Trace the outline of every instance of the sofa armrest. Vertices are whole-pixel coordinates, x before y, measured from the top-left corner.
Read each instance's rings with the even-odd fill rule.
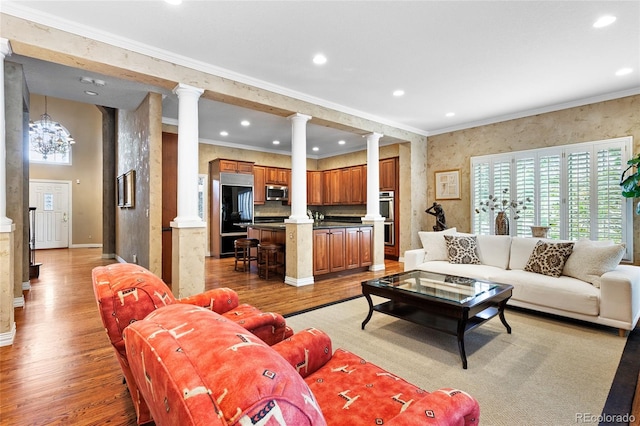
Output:
[[[332,357],[332,346],[330,337],[322,331],[314,328],[309,328],[299,332],[271,347],[290,363],[298,372],[303,378],[308,376],[316,371],[328,362]]]
[[[438,425],[479,425],[480,410],[478,401],[467,393],[459,390],[448,388],[443,388],[428,394],[425,397],[415,401],[405,410],[384,424],[390,425],[407,426],[431,424]]]
[[[601,276],[601,283],[600,288],[601,292],[600,311],[601,317],[627,323],[629,327],[620,327],[629,330],[633,329],[637,320],[640,315],[640,267],[631,265],[620,265],[613,271],[607,272]]]
[[[417,269],[418,265],[423,264],[425,256],[425,252],[423,248],[420,249],[414,249],[405,251],[404,258],[404,271],[409,271]]]
[[[202,293],[187,297],[178,300],[179,303],[199,306],[215,312],[221,314],[237,307],[239,303],[238,295],[234,290],[227,288],[217,288]]]

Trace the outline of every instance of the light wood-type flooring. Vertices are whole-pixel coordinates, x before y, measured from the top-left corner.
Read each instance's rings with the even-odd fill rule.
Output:
[[[135,425],[135,413],[126,387],[122,382],[122,372],[102,325],[93,293],[90,271],[95,267],[115,262],[101,258],[101,249],[83,249],[38,250],[35,261],[42,263],[39,278],[31,280],[31,290],[25,292],[25,307],[14,310],[17,334],[13,345],[0,348],[0,424],[4,426],[15,425]],[[360,281],[402,271],[403,263],[386,260],[386,270],[379,272],[364,272],[321,280],[310,286],[294,287],[284,284],[281,278],[265,280],[258,278],[255,270],[250,273],[234,272],[233,259],[206,259],[206,288],[229,287],[238,292],[241,303],[248,303],[263,310],[287,314],[361,294]]]

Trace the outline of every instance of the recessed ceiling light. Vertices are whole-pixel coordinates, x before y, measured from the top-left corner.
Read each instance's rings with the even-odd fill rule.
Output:
[[[341,145],[343,145],[347,143],[343,140],[341,140],[337,142]]]
[[[228,132],[226,131],[221,131],[220,134],[222,136],[228,136]]]
[[[103,80],[98,79],[94,79],[93,82],[96,86],[102,87],[106,85],[106,82]]]
[[[616,71],[615,75],[617,76],[621,76],[626,75],[632,73],[633,69],[628,67],[624,67],[626,68],[622,68],[617,71]]]
[[[278,140],[274,140],[272,143],[275,145],[279,145],[280,143],[280,141]]]
[[[398,97],[403,96],[405,94],[404,90],[398,89],[393,92],[393,96]]]
[[[315,151],[319,151],[319,148],[317,147],[313,147],[312,150]]]
[[[249,126],[250,124],[251,123],[247,120],[242,120],[240,124],[245,127]]]
[[[597,28],[601,28],[609,25],[616,21],[616,16],[607,15],[599,18],[593,25],[593,27]]]
[[[87,84],[93,84],[94,80],[92,78],[88,77],[81,77],[80,80],[80,82]]]
[[[444,115],[447,117],[451,117],[455,116],[455,113],[453,112],[449,112]]]
[[[98,96],[98,93],[94,91],[90,91],[88,90],[84,92],[86,94],[90,96]]]
[[[313,57],[313,60],[314,64],[318,65],[322,65],[326,63],[327,61],[326,55],[319,53]]]

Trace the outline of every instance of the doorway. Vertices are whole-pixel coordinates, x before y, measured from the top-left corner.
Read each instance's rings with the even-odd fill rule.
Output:
[[[29,181],[29,207],[36,207],[35,214],[35,249],[68,248],[70,237],[71,208],[70,191],[71,182],[67,181],[43,180],[33,179]]]

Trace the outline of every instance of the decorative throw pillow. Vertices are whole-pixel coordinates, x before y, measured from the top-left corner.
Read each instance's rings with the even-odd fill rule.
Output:
[[[626,249],[624,244],[620,244],[602,245],[602,242],[598,242],[586,240],[580,240],[575,243],[572,254],[568,258],[564,267],[563,274],[588,282],[600,289],[601,275],[616,268],[624,255]]]
[[[430,232],[422,231],[418,233],[424,249],[425,251],[425,256],[424,261],[444,260],[448,260],[446,243],[442,235],[451,235],[456,234],[456,228],[450,228],[442,231]]]
[[[453,264],[481,264],[477,252],[477,240],[475,236],[443,235],[446,243],[448,258],[449,262]]]
[[[574,242],[556,243],[538,241],[532,252],[524,269],[526,271],[557,277],[561,275],[566,261],[573,251]]]

